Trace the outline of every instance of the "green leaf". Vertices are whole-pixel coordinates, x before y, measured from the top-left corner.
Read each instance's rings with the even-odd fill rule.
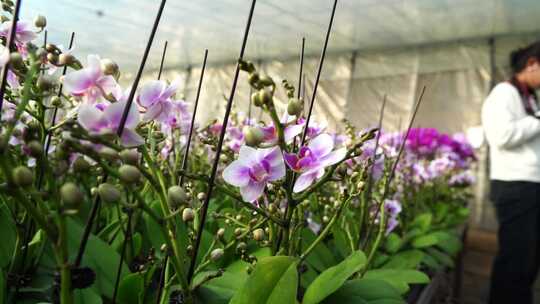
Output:
[[[365,273],[364,278],[369,279],[383,280],[385,281],[394,287],[402,294],[406,293],[409,289],[409,284],[424,284],[429,282],[429,279],[426,274],[416,270],[404,269],[375,269],[369,271]]]
[[[424,256],[423,252],[419,250],[408,250],[399,253],[390,258],[390,260],[381,268],[394,269],[416,269],[421,262]]]
[[[144,290],[144,278],[142,274],[138,273],[133,273],[124,277],[120,283],[119,286],[117,299],[118,303],[133,304],[140,303],[139,299],[141,298],[141,294]]]
[[[343,229],[337,225],[334,225],[332,229],[332,234],[334,238],[334,241],[335,247],[343,259],[344,258],[345,258],[351,254],[351,246],[349,245],[348,238],[344,229]]]
[[[253,272],[248,278],[246,282],[230,301],[231,304],[250,304],[254,303],[281,304],[296,304],[297,281],[297,259],[292,257],[284,256],[276,256],[274,257],[269,257],[259,260]]]
[[[98,293],[93,289],[91,288],[88,288],[84,289],[74,289],[73,291],[74,303],[77,304],[102,304],[102,300]]]
[[[402,244],[403,243],[400,237],[395,233],[390,233],[387,237],[385,244],[385,246],[386,250],[390,253],[394,253],[398,251]]]
[[[0,268],[4,268],[10,264],[13,253],[15,247],[16,239],[16,227],[11,217],[11,215],[6,205],[2,204],[0,207],[0,239],[2,243],[0,247]]]
[[[133,256],[137,256],[140,254],[142,247],[142,237],[140,233],[137,232],[132,235],[133,249]],[[131,248],[130,246],[129,248]]]
[[[390,284],[382,280],[367,279],[361,278],[363,279],[357,279],[346,282],[341,288],[331,295],[321,303],[330,304],[336,303],[343,304],[360,304],[364,303],[368,304],[377,303],[404,303],[399,292]]]
[[[424,264],[428,267],[433,270],[441,270],[444,268],[435,258],[428,254],[424,254],[422,262]]]
[[[318,271],[321,272],[330,267],[338,263],[332,253],[325,244],[321,242],[314,249],[310,255],[306,258],[306,262]],[[311,230],[305,228],[302,232],[302,240],[303,250],[306,250],[309,245],[315,241],[316,237]]]
[[[437,248],[438,247],[442,249],[447,253],[451,255],[456,255],[461,249],[461,240],[455,235],[451,233],[444,231],[438,231],[433,233],[438,240],[437,244]]]
[[[439,240],[435,235],[431,234],[427,234],[416,238],[412,241],[412,246],[415,248],[425,248],[433,246],[437,244]]]
[[[120,256],[112,247],[95,236],[91,234],[88,241],[81,265],[90,267],[96,274],[96,280],[94,284],[101,295],[112,298],[118,266],[120,261]],[[83,230],[81,226],[71,218],[67,218],[66,224],[67,224],[68,247],[71,255],[71,260],[77,254]],[[129,270],[124,263],[122,266],[122,277],[129,274]]]
[[[4,274],[1,268],[0,269],[0,303],[5,303],[6,291],[6,284]]]
[[[418,228],[424,232],[428,231],[431,225],[432,221],[432,214],[430,213],[424,213],[419,215],[418,215],[411,224],[412,227]]]
[[[336,266],[329,268],[320,274],[311,284],[306,291],[303,301],[304,304],[314,304],[320,302],[340,288],[349,277],[363,268],[366,262],[366,255],[361,251],[356,251]]]
[[[445,253],[438,250],[434,248],[429,248],[425,250],[427,251],[426,252],[433,257],[439,262],[447,267],[452,268],[455,266],[453,259],[448,255]]]

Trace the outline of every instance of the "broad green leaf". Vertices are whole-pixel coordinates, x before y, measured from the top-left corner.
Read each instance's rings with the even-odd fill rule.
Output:
[[[390,258],[390,260],[381,268],[394,269],[416,269],[421,262],[424,256],[423,252],[419,250],[408,250],[399,253]]]
[[[412,246],[415,248],[425,248],[433,246],[437,244],[439,240],[435,235],[431,234],[427,234],[416,238],[412,241]]]
[[[330,267],[338,263],[337,262],[331,251],[327,247],[324,243],[320,242],[314,249],[310,255],[306,258],[306,262],[310,265],[314,267],[317,271],[321,272]],[[315,241],[316,237],[311,230],[305,228],[302,232],[302,242],[303,250],[305,250],[309,245]]]
[[[443,231],[438,231],[433,233],[432,233],[438,239],[437,246],[444,250],[447,254],[453,255],[457,254],[461,249],[461,240],[455,235],[451,233]]]
[[[417,216],[412,223],[412,227],[418,228],[424,232],[428,231],[431,225],[432,221],[432,215],[429,213],[424,213]]]
[[[387,236],[385,244],[385,249],[390,253],[394,253],[398,251],[402,244],[403,243],[400,237],[395,233],[391,233]]]
[[[0,267],[0,303],[5,303],[6,299],[5,300],[6,294],[6,281],[4,275],[4,273]]]
[[[292,257],[284,256],[276,256],[274,257],[269,257],[259,260],[253,272],[248,278],[246,282],[230,301],[231,304],[250,304],[254,303],[267,304],[296,304],[297,281],[297,259]]]
[[[311,284],[306,291],[303,301],[304,304],[312,304],[319,303],[331,294],[338,290],[350,276],[359,271],[365,266],[366,260],[365,254],[361,251],[356,251],[336,266],[329,268],[320,274]]]
[[[9,210],[8,210],[6,205],[2,204],[0,207],[0,239],[2,243],[0,247],[0,268],[4,268],[10,264],[13,253],[15,247],[16,239],[16,227],[13,221]]]
[[[428,254],[424,254],[422,261],[423,265],[424,264],[428,267],[433,270],[441,270],[444,268],[443,265],[438,262],[435,258]]]
[[[94,284],[101,295],[112,298],[118,266],[120,261],[120,256],[113,248],[94,235],[90,235],[83,258],[81,265],[90,267],[96,274],[96,280]],[[83,229],[80,225],[71,218],[67,218],[67,231],[69,252],[72,260],[77,253],[79,247]],[[129,270],[124,263],[122,266],[122,277],[129,274]]]
[[[217,286],[211,285],[203,285],[196,289],[195,295],[198,301],[195,303],[202,303],[223,304],[227,304],[230,300],[234,294],[234,290]]]
[[[426,274],[416,270],[404,269],[375,269],[369,271],[365,273],[364,278],[369,279],[383,280],[390,284],[394,287],[402,294],[406,293],[409,289],[409,284],[424,284],[429,282],[429,279]]]
[[[434,248],[430,248],[426,249],[426,252],[433,257],[439,262],[447,267],[452,268],[455,266],[453,259],[445,253],[438,250]]]
[[[332,234],[334,238],[335,249],[338,251],[342,258],[345,258],[351,254],[351,247],[349,244],[348,238],[344,229],[343,229],[337,225],[333,225],[335,226],[332,229]]]
[[[348,281],[344,283],[342,287],[322,302],[325,304],[332,304],[336,303],[343,304],[359,304],[363,303],[370,304],[375,303],[375,301],[394,301],[394,303],[404,303],[398,291],[390,284],[382,280],[366,279],[362,278]]]
[[[119,286],[117,298],[118,303],[125,304],[133,304],[140,303],[139,298],[140,300],[142,294],[144,290],[144,278],[142,274],[138,273],[133,273],[124,277],[120,283]]]
[[[143,216],[146,228],[147,234],[145,234],[145,238],[148,238],[152,246],[156,249],[158,249],[154,251],[160,254],[162,253],[159,249],[165,242],[162,232],[160,228],[161,225],[157,222],[145,212]],[[160,216],[164,215],[163,214],[159,203],[160,202],[156,201],[150,204],[150,208],[154,210],[154,212]]]
[[[138,256],[141,251],[142,247],[142,237],[140,233],[136,232],[136,233],[132,235],[133,249],[133,256]],[[129,248],[131,248],[130,246]]]
[[[102,300],[98,293],[93,289],[91,288],[88,288],[84,289],[74,289],[73,291],[74,303],[77,304],[102,304]]]

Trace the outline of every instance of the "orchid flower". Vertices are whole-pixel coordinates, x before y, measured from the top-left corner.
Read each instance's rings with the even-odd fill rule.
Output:
[[[267,183],[276,181],[284,177],[286,170],[281,150],[277,147],[261,149],[257,149],[247,146],[242,146],[237,160],[233,161],[223,172],[223,177],[226,182],[232,185],[240,188],[240,192],[243,200],[247,202],[252,202],[259,198],[263,193]]]
[[[17,48],[21,55],[26,56],[27,53],[26,46],[27,43],[33,40],[37,37],[37,34],[31,30],[31,27],[28,22],[22,21],[17,21],[16,27],[15,38],[14,42]],[[10,33],[12,25],[12,21],[4,21],[0,26],[0,37],[3,37],[7,39]]]
[[[64,78],[63,83],[66,91],[76,97],[82,97],[83,101],[90,103],[94,103],[103,99],[103,97],[112,95],[117,101],[122,94],[121,88],[116,81],[113,76],[104,74],[101,67],[100,57],[96,55],[88,55],[87,60],[87,67],[68,74]]]
[[[293,192],[297,193],[302,191],[309,187],[316,180],[322,177],[325,171],[325,167],[333,165],[343,160],[346,154],[346,148],[341,148],[332,152],[334,146],[334,142],[332,137],[328,134],[321,134],[312,140],[308,145],[301,148],[298,155],[290,153],[285,153],[285,160],[287,164],[293,171],[301,173],[294,185]]]
[[[106,106],[101,105],[83,104],[79,107],[78,116],[78,121],[81,126],[91,134],[99,135],[100,134],[111,134],[117,132],[127,100],[122,100]],[[136,133],[135,129],[140,121],[139,113],[134,103],[130,108],[121,138],[122,145],[129,147],[139,146],[145,142],[142,137]]]
[[[140,90],[137,99],[138,104],[146,111],[143,117],[143,121],[157,120],[161,122],[166,121],[168,114],[172,107],[171,98],[175,93],[178,87],[178,80],[169,85],[165,81],[157,80],[153,80],[143,85]]]
[[[402,207],[401,203],[397,200],[393,199],[386,199],[384,202],[384,209],[388,216],[386,231],[386,235],[387,235],[392,231],[395,229],[395,228],[399,223],[397,219],[398,215],[402,211]]]

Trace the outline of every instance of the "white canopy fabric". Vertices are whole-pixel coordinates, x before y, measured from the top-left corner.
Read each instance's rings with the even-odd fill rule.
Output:
[[[430,44],[456,40],[540,31],[540,1],[536,0],[339,0],[329,48],[330,53],[384,49],[423,44]],[[40,12],[48,17],[51,41],[66,43],[72,30],[76,33],[76,47],[79,54],[96,53],[115,59],[126,72],[134,72],[140,61],[144,46],[159,5],[160,0],[53,0],[27,0],[22,2],[22,18],[31,19]],[[168,0],[151,55],[148,69],[155,68],[159,65],[159,57],[165,40],[169,41],[169,54],[166,65],[170,67],[197,65],[202,59],[203,49],[209,48],[209,63],[230,62],[236,60],[251,0]],[[280,59],[297,56],[299,50],[301,37],[307,37],[306,52],[312,55],[319,54],[323,41],[333,0],[258,0],[256,6],[246,55],[255,59]]]

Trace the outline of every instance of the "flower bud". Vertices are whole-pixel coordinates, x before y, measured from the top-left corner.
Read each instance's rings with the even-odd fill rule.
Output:
[[[262,101],[259,96],[259,92],[256,92],[251,95],[251,101],[253,104],[254,105],[258,107],[262,106]]]
[[[139,153],[135,150],[132,149],[128,150],[124,150],[119,153],[120,159],[126,164],[135,165],[138,163],[139,159]]]
[[[297,98],[292,98],[288,100],[290,101],[289,102],[287,107],[287,111],[289,115],[296,116],[300,116],[303,110],[303,101]]]
[[[134,183],[138,182],[141,178],[141,174],[138,168],[134,166],[130,165],[122,165],[118,170],[121,181],[128,184]]]
[[[259,74],[255,72],[250,74],[248,80],[250,85],[254,87],[257,87],[260,79]]]
[[[119,68],[117,64],[113,61],[110,59],[106,58],[101,60],[101,66],[102,70],[105,75],[109,75],[116,76],[119,72]]]
[[[24,187],[31,186],[33,182],[34,177],[32,171],[28,168],[24,166],[17,166],[13,171],[13,178],[15,185],[19,186],[20,187]]]
[[[39,76],[37,82],[37,87],[42,90],[44,91],[48,91],[55,87],[55,80],[51,77],[45,74],[43,74]]]
[[[43,154],[43,148],[42,144],[39,141],[35,140],[31,140],[27,145],[28,150],[30,155],[35,158],[41,158]]]
[[[97,192],[103,202],[108,203],[113,203],[117,202],[121,200],[121,192],[113,185],[108,183],[104,183],[99,185]]]
[[[53,96],[50,101],[52,106],[56,107],[60,107],[62,106],[62,102],[61,98],[57,96]]]
[[[247,249],[247,244],[244,242],[239,242],[236,247],[236,250],[239,251],[243,251]]]
[[[185,222],[189,222],[193,220],[195,216],[193,209],[189,208],[185,208],[182,213],[182,220]]]
[[[40,28],[44,28],[46,27],[47,23],[46,17],[42,15],[37,15],[34,19],[34,23],[35,27]]]
[[[176,185],[169,187],[169,188],[167,192],[168,201],[170,206],[175,209],[179,207],[181,205],[187,202],[189,198],[188,196],[182,187]]]
[[[244,129],[244,135],[245,141],[248,146],[255,147],[259,145],[264,139],[264,134],[260,128],[256,127],[252,127],[246,126]]]
[[[87,172],[90,168],[91,166],[89,162],[81,156],[80,155],[73,163],[73,167],[74,171],[79,173],[83,173]]]
[[[225,229],[223,228],[219,228],[216,234],[216,236],[220,239],[222,239],[223,238],[225,234]]]
[[[270,77],[266,75],[261,77],[260,78],[259,83],[264,86],[271,86],[275,84],[271,77]]]
[[[213,262],[217,261],[222,258],[224,254],[224,250],[220,248],[216,248],[218,249],[214,249],[210,254],[210,257]]]
[[[118,159],[119,155],[117,151],[109,147],[102,147],[99,152],[99,155],[105,159],[111,161]]]
[[[330,221],[329,217],[325,215],[325,216],[322,217],[323,224],[324,223],[328,223]]]
[[[203,192],[201,192],[197,194],[197,198],[201,201],[202,201],[206,198],[206,194]]]
[[[84,198],[83,194],[79,188],[78,186],[71,182],[69,182],[65,184],[60,188],[60,194],[61,198],[65,205],[71,206],[75,206],[81,204]]]
[[[66,160],[62,160],[57,162],[56,166],[54,166],[53,171],[54,175],[58,177],[64,175],[62,174],[66,173],[69,168],[69,164]]]
[[[46,57],[48,62],[55,65],[58,64],[59,56],[54,53],[48,53]]]
[[[9,62],[13,68],[18,69],[24,68],[24,62],[22,57],[20,53],[16,52],[12,52],[9,57]]]
[[[269,204],[268,209],[269,213],[272,214],[276,212],[277,211],[277,207],[274,203],[270,203],[272,204]]]
[[[262,241],[265,237],[265,233],[263,229],[259,228],[253,231],[253,239],[257,241]]]
[[[63,65],[68,65],[68,66],[74,63],[75,61],[75,57],[72,55],[68,53],[63,53],[58,56],[58,64]]]
[[[243,229],[241,228],[237,228],[234,230],[234,234],[238,237],[243,233]]]

